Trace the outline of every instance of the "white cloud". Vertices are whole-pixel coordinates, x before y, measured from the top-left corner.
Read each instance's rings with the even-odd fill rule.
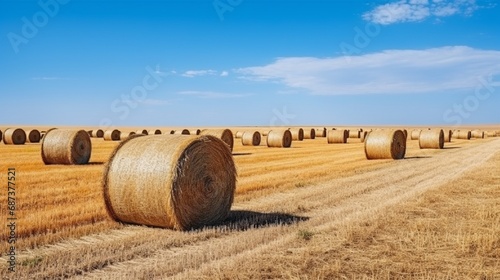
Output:
[[[195,96],[197,97],[209,99],[228,98],[238,98],[250,96],[253,94],[240,94],[226,93],[207,91],[180,91],[182,92],[178,92],[178,94],[183,95]]]
[[[181,76],[186,77],[193,78],[191,77],[199,76],[216,75],[217,73],[217,71],[213,70],[187,70],[189,71],[185,71]]]
[[[225,77],[229,75],[228,71],[222,71],[220,75],[220,76]]]
[[[437,92],[469,89],[478,85],[478,76],[500,73],[500,51],[479,50],[461,46],[446,47],[422,50],[391,50],[358,56],[351,56],[348,61],[345,57],[328,58],[296,57],[280,58],[270,64],[262,66],[242,68],[237,71],[246,79],[257,81],[264,81],[283,84],[289,88],[304,90],[312,94],[331,95],[366,94],[395,94]]]
[[[424,20],[432,16],[438,18],[450,16],[458,14],[468,16],[472,15],[473,12],[479,8],[475,0],[433,0],[430,2],[427,0],[399,0],[399,1],[378,6],[363,15],[363,19],[379,24],[386,25],[403,22],[416,22]]]

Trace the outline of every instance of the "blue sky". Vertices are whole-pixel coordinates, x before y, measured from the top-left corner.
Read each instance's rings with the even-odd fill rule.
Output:
[[[497,19],[500,8],[494,1],[472,0],[327,1],[257,1],[253,0],[161,1],[102,1],[58,0],[20,1],[0,1],[0,48],[2,68],[0,91],[2,110],[0,124],[12,124],[110,126],[195,126],[282,125],[462,125],[500,122],[500,31]]]

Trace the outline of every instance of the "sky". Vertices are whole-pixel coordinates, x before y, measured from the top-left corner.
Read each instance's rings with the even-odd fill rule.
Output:
[[[126,126],[200,126],[399,125],[444,125],[500,124],[500,30],[498,26],[499,2],[488,0],[313,1],[237,0],[122,1],[45,0],[34,1],[0,1],[0,109],[0,124],[93,126],[102,128]]]

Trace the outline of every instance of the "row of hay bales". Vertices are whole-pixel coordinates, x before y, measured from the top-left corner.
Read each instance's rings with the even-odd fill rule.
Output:
[[[38,129],[33,129],[26,131],[20,128],[7,128],[4,132],[0,131],[0,137],[6,145],[22,145],[26,143],[39,143],[43,136],[43,135]]]
[[[116,133],[121,133],[125,135],[118,137],[119,138],[125,139],[129,136],[136,134],[149,135],[174,134],[179,135],[179,134],[186,135],[198,135],[201,133],[201,129],[197,129],[187,130],[189,129],[170,130],[164,133],[159,129],[155,129],[151,130],[142,129],[134,131],[126,132],[122,132],[118,130],[107,130],[98,129],[92,130],[87,131],[90,137],[95,138],[105,138],[105,140],[112,140],[112,139],[116,141],[121,140],[116,137]],[[115,137],[110,137],[110,135],[106,136],[107,131],[115,131],[113,132],[108,132],[115,135]]]
[[[238,131],[236,137],[241,138],[242,146],[263,146],[281,148],[287,148],[291,147],[293,139],[292,133],[290,130],[280,129],[276,129],[270,131],[263,135],[258,131]]]

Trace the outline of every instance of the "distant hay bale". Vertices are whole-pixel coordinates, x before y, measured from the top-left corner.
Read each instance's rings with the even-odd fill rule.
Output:
[[[327,133],[327,129],[325,128],[321,128],[323,129],[316,129],[315,132],[315,137],[324,137],[328,136],[326,135]]]
[[[304,139],[315,139],[316,135],[316,132],[314,128],[310,128],[312,129],[305,129],[304,132]]]
[[[404,132],[405,138],[406,140],[408,137],[408,131],[406,129],[402,129],[403,134]]]
[[[105,131],[104,136],[105,137],[103,137],[105,141],[118,141],[120,140],[120,136],[121,132],[119,130],[113,129],[115,130],[109,130]]]
[[[161,135],[162,133],[162,131],[158,129],[154,129],[156,130],[150,130],[148,131],[148,135]]]
[[[128,138],[133,135],[137,135],[136,134],[135,132],[121,132],[120,135],[120,140],[122,141]]]
[[[487,137],[496,137],[496,132],[494,131],[487,131],[486,134]]]
[[[41,139],[41,136],[40,131],[39,131],[36,129],[31,129],[33,130],[29,130],[26,134],[27,134],[27,142],[30,143],[39,143]]]
[[[104,200],[108,214],[114,219],[120,222],[160,227],[178,230],[186,230],[216,224],[224,220],[229,213],[234,197],[236,182],[236,169],[232,156],[225,143],[216,137],[208,135],[200,136],[184,136],[176,135],[167,137],[156,135],[151,136],[133,136],[119,145],[112,154],[108,163],[105,168],[102,184]]]
[[[360,137],[361,143],[365,143],[364,142],[367,136],[370,132],[371,131],[364,131],[360,133]],[[406,137],[405,138],[406,140]]]
[[[268,135],[270,131],[268,130],[263,130],[260,132],[262,136],[268,136]]]
[[[241,136],[242,141],[242,145],[247,146],[259,146],[261,142],[261,134],[257,131],[252,132],[250,131],[246,131],[247,132],[244,132],[242,138]]]
[[[137,130],[136,133],[137,134],[149,135],[148,134],[150,133],[145,129],[141,130]]]
[[[239,139],[242,138],[243,135],[245,131],[237,131],[235,134],[235,138]]]
[[[304,137],[304,130],[301,128],[290,128],[289,130],[291,133],[293,142],[294,141],[303,141]]]
[[[83,130],[54,129],[47,131],[42,142],[41,154],[43,162],[46,164],[66,164],[70,165],[79,164],[87,164],[91,156],[91,149],[92,151],[91,141],[89,135]]]
[[[19,128],[9,128],[4,131],[3,136],[3,140],[4,144],[9,145],[22,145],[26,143],[26,134],[24,130]]]
[[[209,135],[214,136],[220,139],[227,144],[227,145],[232,153],[233,150],[234,142],[232,131],[228,129],[206,129],[201,131],[200,135]]]
[[[447,129],[442,131],[444,131],[444,142],[451,142],[452,136],[453,134],[452,130]]]
[[[201,131],[200,129],[194,129],[189,131],[190,133],[190,135],[198,135],[202,132]]]
[[[403,159],[405,155],[406,149],[406,140],[404,134],[401,130],[375,130],[368,134],[365,140],[365,155],[367,159]]]
[[[329,130],[328,133],[327,137],[327,141],[329,144],[340,143],[347,143],[347,141],[349,134],[348,130],[340,129],[338,130]]]
[[[458,139],[466,140],[470,140],[471,138],[471,131],[463,130],[462,130],[458,132]]]
[[[421,130],[413,130],[411,133],[411,140],[419,140],[420,134],[423,131]]]
[[[190,131],[187,129],[183,129],[181,130],[175,130],[173,134],[178,135],[190,135]]]
[[[424,130],[420,133],[419,140],[419,145],[420,149],[443,149],[444,147],[444,133],[442,129],[433,129],[429,130]]]
[[[483,131],[477,130],[475,130],[471,132],[471,138],[482,139],[483,139],[485,135]]]
[[[268,147],[287,148],[291,147],[292,141],[292,136],[290,131],[288,130],[271,130],[268,135],[267,138],[267,145]]]
[[[104,134],[104,131],[102,129],[98,129],[96,130],[92,130],[91,133],[91,137],[96,138],[103,138]]]
[[[360,131],[358,130],[348,130],[349,134],[349,138],[360,138]]]
[[[458,139],[458,137],[460,130],[453,130],[452,133],[452,138],[454,139]]]

